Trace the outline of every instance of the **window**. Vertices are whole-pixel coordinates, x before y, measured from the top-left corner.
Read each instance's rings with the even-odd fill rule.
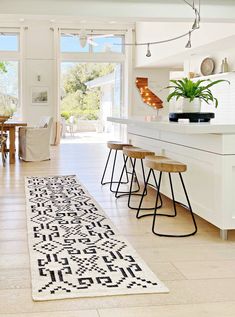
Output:
[[[19,51],[19,34],[15,33],[5,33],[1,32],[0,35],[0,51],[10,51],[14,52],[15,51]]]
[[[124,76],[127,71],[125,65],[127,58],[124,43],[125,39],[130,37],[131,32],[127,30],[81,30],[63,29],[60,37],[61,61],[61,81],[62,85],[61,90],[61,112],[64,122],[68,121],[70,117],[76,120],[85,120],[90,121],[89,124],[94,120],[98,121],[97,129],[101,132],[106,132],[108,133],[113,131],[113,125],[107,122],[107,117],[113,115],[118,116],[127,111],[123,101],[124,100],[123,87],[126,82]],[[79,129],[79,124],[72,127]],[[121,132],[117,128],[115,134]]]
[[[19,102],[18,75],[18,71],[19,67],[17,61],[0,61],[0,114],[11,115],[13,115],[13,113],[17,112],[19,106]]]
[[[61,62],[61,85],[61,116],[68,120],[69,118],[79,120],[99,120],[100,128],[100,132],[102,131],[110,132],[112,124],[107,121],[107,117],[112,115],[116,116],[121,115],[122,79],[122,67],[121,63],[94,63],[88,62],[84,63],[74,62]]]
[[[96,53],[97,52],[108,52],[123,53],[123,50],[124,46],[120,44],[124,43],[123,42],[123,37],[119,36],[99,37],[96,38],[94,35],[93,42],[96,44],[92,46],[92,51]]]
[[[123,53],[124,47],[122,44],[124,37],[120,35],[106,34],[91,33],[87,33],[85,30],[82,34],[63,33],[61,36],[61,53],[86,53],[90,52],[97,53],[105,53],[110,52],[119,53]]]
[[[9,115],[13,115],[15,112],[19,113],[19,86],[20,50],[20,46],[19,41],[20,37],[20,33],[18,29],[8,29],[4,28],[0,30],[0,114]]]
[[[78,35],[61,34],[61,52],[89,52],[89,46],[87,43],[83,48],[80,44],[80,40]]]

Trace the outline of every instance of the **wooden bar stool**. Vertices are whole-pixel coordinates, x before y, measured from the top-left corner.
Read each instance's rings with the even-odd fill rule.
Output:
[[[136,177],[136,160],[139,159],[141,164],[141,168],[144,182],[144,184],[146,179],[145,174],[143,159],[147,156],[155,155],[155,153],[151,151],[147,150],[137,147],[131,146],[133,147],[123,147],[123,153],[125,157],[124,164],[117,189],[116,192],[115,197],[118,198],[125,195],[128,195],[128,208],[137,210],[139,208],[131,206],[130,201],[131,203],[131,196],[133,195],[138,196],[142,196],[142,194],[137,194],[136,192],[140,190],[133,190],[133,186],[134,180]],[[125,169],[127,168],[127,162],[129,158],[132,166],[131,179],[131,180],[128,192],[120,192],[119,189]],[[143,195],[144,195],[148,194],[147,193],[146,187],[143,193]],[[155,186],[158,187],[156,178],[154,177],[155,182]],[[121,195],[119,194],[122,193]]]
[[[110,185],[110,191],[112,192],[116,192],[116,190],[113,190],[113,184],[116,184],[120,182],[118,181],[113,181],[116,164],[117,156],[118,151],[122,151],[124,146],[131,146],[131,145],[127,143],[123,143],[119,141],[109,141],[107,142],[107,146],[109,149],[109,153],[106,161],[105,166],[102,177],[101,181],[101,185],[111,184]],[[106,174],[107,168],[109,164],[111,157],[112,151],[114,151],[114,155],[113,158],[111,175],[110,179],[108,181],[104,181],[105,176]],[[129,181],[128,177],[128,173],[127,168],[125,168],[126,180],[127,181],[123,181],[122,184],[127,184]],[[124,154],[123,157],[123,162],[125,162]]]
[[[164,158],[160,158],[156,156],[149,156],[151,157],[146,157],[145,161],[145,165],[149,168],[149,172],[146,180],[142,196],[140,202],[138,210],[136,215],[137,219],[148,216],[153,216],[152,231],[155,235],[169,237],[185,237],[193,235],[197,232],[197,227],[194,215],[191,206],[186,189],[183,179],[182,174],[184,172],[187,170],[187,166],[184,164],[170,159],[165,157]],[[176,217],[177,215],[176,204],[179,204],[183,206],[188,209],[191,215],[194,227],[194,229],[192,232],[183,234],[176,235],[172,234],[159,233],[155,231],[156,221],[156,216]],[[140,210],[145,208],[141,208],[148,181],[151,175],[155,175],[154,171],[158,171],[160,172],[159,176],[158,187],[157,195],[153,214],[140,215]],[[174,212],[173,214],[163,214],[158,212],[158,202],[160,195],[160,189],[163,171],[164,172],[168,173],[172,197]],[[175,200],[171,175],[171,173],[178,173],[180,178],[181,183],[184,191],[188,206],[185,205]]]

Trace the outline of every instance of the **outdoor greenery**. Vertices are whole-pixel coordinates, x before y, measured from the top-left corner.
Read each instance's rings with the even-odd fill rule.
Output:
[[[98,119],[98,116],[100,104],[100,88],[98,87],[90,88],[86,86],[86,82],[88,82],[99,77],[101,77],[114,71],[114,65],[110,63],[80,63],[75,65],[67,71],[62,80],[63,88],[63,94],[61,102],[61,115],[67,120],[70,116],[74,116],[77,118],[90,120],[94,120]]]
[[[7,72],[7,68],[6,67],[7,63],[2,61],[0,61],[0,72],[5,73]]]
[[[219,106],[218,105],[218,101],[216,97],[214,97],[210,89],[213,86],[221,82],[226,82],[230,83],[229,81],[225,80],[219,80],[213,81],[209,79],[208,79],[193,81],[187,78],[184,78],[180,80],[169,80],[175,85],[171,85],[166,88],[171,88],[174,90],[168,96],[167,101],[169,102],[174,97],[177,101],[180,97],[187,98],[192,102],[195,98],[198,98],[204,101],[208,104],[211,102],[215,104],[215,107]],[[207,82],[206,86],[201,84],[204,83]]]

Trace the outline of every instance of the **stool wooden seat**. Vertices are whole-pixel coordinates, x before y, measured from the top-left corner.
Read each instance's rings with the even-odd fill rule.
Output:
[[[142,195],[139,206],[136,216],[137,219],[148,216],[153,216],[152,231],[155,235],[169,237],[185,237],[193,235],[197,232],[197,227],[195,219],[188,196],[184,183],[183,178],[181,173],[185,172],[187,169],[187,165],[183,163],[176,161],[166,157],[152,156],[148,156],[145,160],[145,165],[149,168],[149,172],[147,177]],[[179,234],[160,233],[155,230],[156,224],[156,220],[157,216],[176,217],[177,215],[176,204],[180,204],[189,210],[192,220],[194,228],[192,232],[189,233]],[[154,171],[160,172],[158,184],[158,188],[155,205],[153,213],[140,215],[140,210],[143,210],[142,205],[147,185],[151,174],[155,177]],[[163,214],[158,212],[159,207],[158,202],[159,198],[161,199],[160,193],[160,189],[163,171],[164,172],[168,173],[170,186],[171,190],[172,198],[174,213],[172,214]],[[171,173],[178,173],[180,178],[180,179],[188,205],[187,206],[175,200],[175,196],[174,194]],[[150,207],[145,209],[151,209]]]
[[[149,156],[151,157],[146,157],[145,164],[148,167],[152,169],[164,172],[173,173],[185,172],[187,170],[187,166],[184,164],[180,162],[172,160],[166,157]]]
[[[118,141],[109,141],[107,142],[107,146],[109,149],[116,150],[123,150],[123,147],[130,147],[133,145],[126,143],[125,143]]]
[[[106,161],[105,166],[101,180],[101,185],[110,184],[110,191],[112,192],[116,192],[116,190],[113,190],[112,186],[115,184],[119,183],[118,181],[114,181],[114,175],[117,157],[117,153],[118,151],[122,151],[123,147],[127,146],[131,147],[133,145],[119,141],[109,141],[107,142],[107,146],[109,149],[109,153]],[[112,168],[110,179],[107,180],[109,181],[104,181],[107,169],[110,159],[112,151],[114,151],[114,155],[113,159]],[[122,184],[126,184],[129,182],[127,168],[125,168],[126,176],[126,181],[122,182]],[[123,159],[123,163],[125,160],[124,155],[122,153]]]
[[[137,147],[131,146],[133,147],[123,147],[123,154],[135,159],[143,159],[147,156],[155,155],[155,153],[151,151],[147,150]]]

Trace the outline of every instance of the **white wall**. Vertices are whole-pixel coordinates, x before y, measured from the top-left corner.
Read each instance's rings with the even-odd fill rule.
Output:
[[[168,113],[168,104],[166,100],[168,93],[168,89],[164,89],[164,87],[168,86],[169,82],[169,69],[145,68],[133,69],[133,79],[132,81],[133,85],[132,89],[133,93],[133,96],[131,108],[131,115],[135,116],[146,115],[153,115],[166,116]],[[136,77],[148,77],[148,85],[151,90],[163,101],[164,108],[157,111],[143,102],[140,95],[139,91],[135,84]]]
[[[55,114],[56,108],[55,89],[56,91],[55,71],[54,44],[53,39],[54,35],[52,30],[48,27],[42,26],[29,26],[28,30],[24,30],[24,48],[25,52],[23,60],[23,86],[24,92],[22,101],[23,119],[32,124],[36,124],[41,115],[47,115],[54,116]],[[48,90],[48,105],[32,105],[32,91],[33,87],[46,87]],[[40,76],[40,81],[38,81],[38,76]]]
[[[23,41],[21,49],[23,50],[22,67],[22,85],[23,89],[22,100],[22,119],[28,123],[28,125],[35,125],[38,123],[41,116],[52,116],[54,120],[54,127],[55,127],[57,107],[57,95],[56,62],[54,48],[54,31],[49,26],[39,25],[31,25],[23,29],[22,34]],[[48,90],[48,103],[44,105],[34,105],[32,102],[32,90],[35,88],[41,87]],[[54,136],[52,136],[52,144],[54,141]],[[40,75],[40,81],[38,78]]]

